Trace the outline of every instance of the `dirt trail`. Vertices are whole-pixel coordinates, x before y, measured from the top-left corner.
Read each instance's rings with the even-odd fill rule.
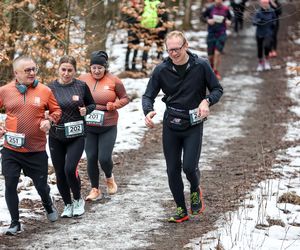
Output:
[[[163,218],[174,211],[174,204],[168,189],[161,145],[161,125],[146,133],[140,149],[122,153],[116,156],[115,174],[118,178],[120,190],[119,194],[111,199],[107,198],[100,203],[87,205],[87,212],[82,219],[61,220],[52,224],[40,219],[27,221],[25,231],[17,237],[10,237],[0,236],[0,249],[7,249],[110,249],[181,249],[192,238],[199,237],[203,234],[214,229],[214,223],[226,212],[235,209],[243,198],[258,182],[271,176],[270,168],[274,162],[275,151],[286,146],[280,141],[285,132],[285,128],[281,126],[281,122],[291,116],[287,111],[290,101],[285,95],[286,87],[285,68],[263,73],[259,75],[255,72],[256,62],[256,46],[251,27],[239,36],[228,40],[221,72],[225,75],[222,82],[225,92],[220,104],[216,105],[212,111],[213,115],[205,129],[205,137],[203,149],[203,163],[201,182],[204,189],[204,196],[207,208],[201,217],[179,225],[166,223]],[[286,38],[288,29],[281,29],[279,41],[280,58],[273,60],[273,64],[284,65],[285,56],[291,55],[291,49],[284,49],[290,43]],[[84,194],[88,193],[89,188],[85,168],[81,168],[81,174]],[[245,115],[239,116],[239,104],[251,101],[251,108],[240,112]],[[218,126],[220,117],[225,119],[224,127],[228,126],[225,134]],[[282,19],[281,27],[291,26],[292,18]],[[247,83],[243,82],[245,75],[253,75],[253,82]],[[236,125],[232,117],[240,120]],[[239,131],[235,136],[235,131]]]

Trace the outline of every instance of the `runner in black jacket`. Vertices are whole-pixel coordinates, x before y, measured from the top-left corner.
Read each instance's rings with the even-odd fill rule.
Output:
[[[166,38],[166,46],[169,57],[155,68],[142,99],[143,110],[145,115],[145,124],[151,129],[154,125],[152,119],[156,114],[153,108],[154,100],[161,89],[165,95],[163,100],[166,104],[166,110],[164,115],[163,128],[163,148],[166,161],[170,188],[177,206],[177,213],[169,219],[169,222],[182,222],[189,219],[185,202],[183,182],[181,176],[181,167],[190,183],[191,201],[191,212],[195,215],[201,213],[204,209],[204,204],[200,187],[200,172],[198,166],[202,142],[203,122],[209,114],[209,106],[218,102],[223,93],[223,90],[211,67],[207,61],[192,54],[188,50],[188,43],[182,32],[176,31],[171,31]],[[208,88],[209,94],[205,94]]]

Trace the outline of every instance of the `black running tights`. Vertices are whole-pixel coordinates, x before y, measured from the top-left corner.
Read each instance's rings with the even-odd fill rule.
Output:
[[[88,132],[86,139],[85,149],[87,157],[87,169],[92,188],[99,188],[99,177],[100,173],[98,163],[99,162],[101,167],[105,174],[106,179],[112,176],[113,163],[112,158],[112,153],[116,139],[117,133],[117,126],[110,126],[101,128],[103,133],[92,133]]]
[[[197,191],[200,181],[200,173],[198,165],[201,151],[203,130],[203,124],[197,125],[188,129],[184,131],[175,131],[170,129],[164,122],[163,129],[163,148],[166,161],[169,186],[177,206],[186,209],[184,193],[184,186],[181,174],[182,169],[185,174],[187,179],[190,183],[190,191],[193,192]]]
[[[77,168],[83,152],[84,148],[84,137],[79,137],[69,140],[65,141],[61,141],[56,139],[52,137],[49,137],[49,145],[51,156],[52,162],[55,169],[57,182],[57,186],[60,193],[65,204],[71,204],[72,202],[70,188],[72,192],[74,200],[78,200],[81,196],[81,183]]]
[[[262,60],[264,55],[267,58],[271,49],[272,41],[272,37],[256,37],[257,45],[257,55],[259,60]]]
[[[17,186],[19,181],[19,177],[11,176],[5,176],[5,197],[8,209],[10,213],[12,221],[18,221],[19,219],[19,201],[17,191]],[[38,176],[30,176],[33,181],[35,187],[41,197],[43,205],[48,206],[52,204],[52,201],[50,197],[50,188],[48,184],[47,183],[47,175],[42,175]]]

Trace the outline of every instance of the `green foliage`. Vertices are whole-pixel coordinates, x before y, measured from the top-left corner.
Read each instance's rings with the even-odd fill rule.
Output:
[[[145,28],[155,28],[157,25],[159,20],[158,18],[157,7],[160,2],[159,0],[149,1],[151,0],[145,0],[144,3],[145,4],[143,13],[141,17],[141,26]]]

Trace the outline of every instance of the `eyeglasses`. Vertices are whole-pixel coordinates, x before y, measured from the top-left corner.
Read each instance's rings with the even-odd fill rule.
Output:
[[[174,52],[177,53],[182,49],[185,44],[184,42],[182,46],[178,48],[166,49],[167,53],[169,53],[169,54]]]
[[[100,71],[104,71],[105,69],[105,67],[101,66],[91,66],[91,70],[94,71],[99,70]]]
[[[69,68],[70,69],[62,68],[61,67],[61,71],[71,73],[73,72],[73,69]]]
[[[34,67],[30,68],[25,68],[24,70],[25,74],[29,75],[31,72],[32,70],[35,74],[36,73],[38,72],[38,68]]]

